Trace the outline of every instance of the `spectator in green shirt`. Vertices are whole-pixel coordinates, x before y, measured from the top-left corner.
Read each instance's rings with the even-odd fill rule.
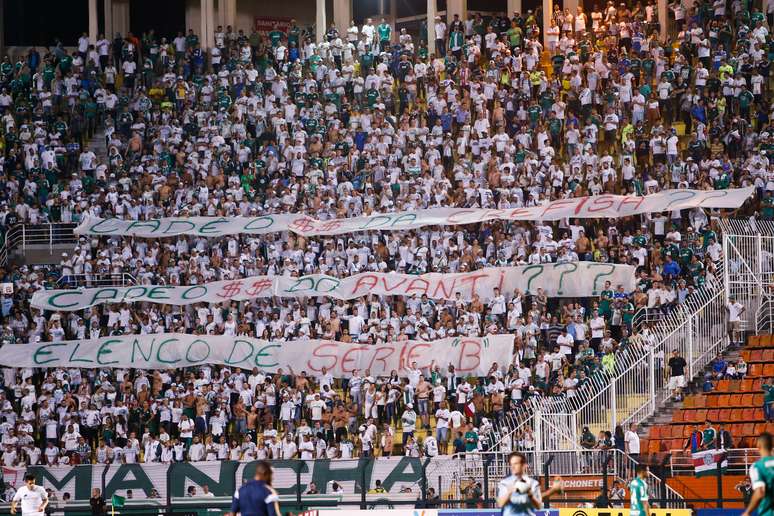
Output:
[[[774,385],[770,384],[764,384],[762,388],[764,392],[764,414],[768,422],[774,421]]]
[[[391,38],[392,28],[390,24],[386,22],[386,21],[383,17],[380,23],[377,28],[377,32],[381,51],[385,51],[389,46]]]
[[[710,450],[715,448],[717,433],[712,424],[708,419],[705,423],[705,427],[702,432],[702,448],[706,450]]]
[[[464,434],[465,448],[465,452],[473,452],[477,451],[479,438],[477,433],[474,430],[473,423],[468,423],[466,433]]]
[[[282,40],[285,35],[279,28],[277,23],[274,23],[271,30],[268,35],[272,48],[275,48],[279,46]]]

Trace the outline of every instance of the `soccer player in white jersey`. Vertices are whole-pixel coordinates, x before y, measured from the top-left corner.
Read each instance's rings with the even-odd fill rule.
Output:
[[[22,516],[44,516],[45,510],[49,502],[47,493],[43,487],[35,485],[35,478],[34,474],[27,474],[25,477],[25,485],[20,487],[13,497],[10,510],[11,514],[16,514],[18,502],[21,502],[21,506]]]

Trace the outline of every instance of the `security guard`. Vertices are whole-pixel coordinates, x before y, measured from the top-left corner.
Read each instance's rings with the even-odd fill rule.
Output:
[[[266,461],[260,461],[256,464],[256,468],[254,480],[247,482],[234,494],[231,509],[232,514],[236,515],[238,512],[242,516],[281,516],[279,505],[279,497],[277,491],[271,487],[272,479],[272,470],[270,464]]]

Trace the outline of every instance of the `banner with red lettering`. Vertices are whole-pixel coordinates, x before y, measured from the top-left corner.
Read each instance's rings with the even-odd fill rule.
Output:
[[[281,31],[287,34],[287,33],[291,26],[291,19],[286,17],[255,16],[254,20],[255,26],[255,31],[266,37],[270,31],[277,29]]]
[[[452,364],[460,375],[486,376],[495,361],[503,371],[510,365],[513,352],[513,335],[492,335],[481,338],[460,337],[429,341],[405,341],[377,344],[360,344],[321,340],[269,341],[246,337],[197,335],[170,333],[160,334],[113,336],[92,340],[18,344],[6,344],[0,357],[0,365],[12,367],[48,367],[168,369],[189,367],[205,364],[215,364],[251,370],[255,367],[266,372],[288,372],[291,367],[296,374],[302,371],[315,375],[325,369],[336,377],[350,376],[355,371],[373,376],[387,376],[395,369],[402,377],[406,368],[426,368],[438,363],[443,369]]]
[[[321,296],[345,300],[373,294],[381,295],[422,296],[438,300],[456,300],[458,293],[461,300],[470,301],[476,294],[483,300],[494,298],[496,288],[503,294],[518,291],[535,294],[540,289],[550,297],[582,297],[599,295],[608,280],[614,289],[621,284],[628,293],[635,287],[635,267],[627,265],[591,262],[562,262],[498,268],[487,268],[467,273],[431,273],[420,275],[393,273],[363,273],[343,278],[317,274],[297,277],[285,276],[259,276],[187,286],[145,285],[75,289],[39,290],[33,294],[31,305],[36,308],[55,311],[73,311],[100,304],[132,302],[151,302],[163,304],[186,305],[203,302],[214,303],[272,297],[314,297]]]
[[[506,209],[485,209],[441,208],[380,214],[375,213],[364,216],[344,219],[319,220],[302,214],[269,214],[256,217],[210,217],[166,218],[141,221],[96,218],[87,216],[75,230],[76,234],[133,236],[147,238],[160,238],[182,235],[213,237],[236,234],[262,234],[288,231],[307,236],[335,235],[374,230],[384,231],[413,229],[426,226],[443,226],[464,225],[496,220],[515,221],[549,221],[570,218],[618,218],[640,214],[702,207],[707,208],[739,208],[753,193],[754,187],[723,190],[667,190],[646,196],[620,195],[604,195],[557,200],[533,207]]]

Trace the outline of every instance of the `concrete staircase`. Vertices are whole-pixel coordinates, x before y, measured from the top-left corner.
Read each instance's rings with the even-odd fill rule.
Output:
[[[88,148],[96,154],[98,163],[107,163],[108,159],[108,151],[104,128],[100,127],[96,132],[89,144]]]
[[[669,400],[661,405],[659,410],[638,426],[637,432],[641,440],[647,439],[651,428],[663,425],[669,425],[673,420],[673,414],[676,410],[684,408],[684,403],[681,401],[675,401]],[[700,371],[695,378],[691,379],[684,395],[691,393],[697,394],[701,392],[701,386],[706,372],[711,370],[711,366],[707,366],[704,370]],[[741,356],[739,348],[728,348],[723,354],[724,359],[728,362],[732,361],[737,362]]]

